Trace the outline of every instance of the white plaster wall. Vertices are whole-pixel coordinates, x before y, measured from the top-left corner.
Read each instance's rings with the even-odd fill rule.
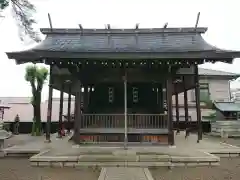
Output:
[[[209,86],[210,96],[212,100],[219,101],[229,101],[230,99],[229,88],[229,84],[228,80],[209,80]]]
[[[199,81],[202,83],[209,83],[209,88],[210,96],[211,100],[218,101],[228,101],[230,100],[229,87],[228,80],[215,80],[209,79],[211,80],[203,79]],[[187,92],[188,96],[188,100],[189,104],[192,103],[194,103],[195,99],[195,91],[196,90],[192,89]],[[181,93],[179,95],[179,104],[182,105],[184,104],[184,95],[185,94]],[[175,103],[175,96],[172,97],[173,103],[174,105]]]

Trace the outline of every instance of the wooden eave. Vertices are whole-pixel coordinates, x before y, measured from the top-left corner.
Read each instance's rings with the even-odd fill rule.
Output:
[[[154,52],[101,52],[86,52],[82,53],[68,52],[62,52],[40,51],[23,51],[21,52],[11,52],[7,53],[8,59],[15,59],[18,64],[29,62],[39,62],[43,63],[47,60],[56,60],[54,61],[62,60],[75,61],[88,60],[188,60],[186,59],[193,60],[197,60],[197,59],[213,61],[222,61],[226,62],[231,63],[235,57],[240,57],[240,52],[236,51],[237,52],[231,52],[223,51],[219,52],[213,51],[189,52],[166,52],[162,53]]]

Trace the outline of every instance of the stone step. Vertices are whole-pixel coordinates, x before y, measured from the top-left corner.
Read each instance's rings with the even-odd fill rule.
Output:
[[[80,162],[167,162],[171,161],[171,160],[170,156],[166,155],[81,155],[78,160]]]
[[[146,172],[147,170],[143,168],[137,168],[115,167],[108,167],[106,168],[102,168],[100,175],[98,179],[99,180],[151,180],[153,179],[151,175],[151,174],[146,175]]]

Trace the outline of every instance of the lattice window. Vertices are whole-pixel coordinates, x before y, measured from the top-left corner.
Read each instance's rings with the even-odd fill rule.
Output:
[[[111,86],[110,88],[109,86],[108,91],[109,103],[113,103],[114,99],[114,90]]]
[[[134,87],[132,89],[133,98],[133,102],[136,103],[137,103],[139,99],[138,96],[138,88]]]

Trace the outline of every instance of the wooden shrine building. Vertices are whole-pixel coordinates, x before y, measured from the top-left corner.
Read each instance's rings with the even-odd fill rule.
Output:
[[[174,144],[173,112],[172,105],[172,96],[176,96],[176,118],[177,122],[179,118],[178,103],[178,93],[185,92],[185,120],[187,125],[188,117],[187,90],[195,88],[197,120],[198,141],[202,139],[201,116],[199,97],[199,81],[197,65],[207,62],[213,62],[220,61],[228,63],[232,62],[233,58],[240,57],[240,52],[224,50],[215,47],[207,43],[201,35],[206,32],[207,28],[164,28],[142,29],[137,27],[134,29],[111,29],[109,25],[107,29],[84,29],[81,25],[79,29],[41,29],[41,32],[47,36],[43,41],[33,48],[25,51],[7,53],[9,59],[15,59],[17,64],[30,62],[37,63],[44,63],[50,66],[50,74],[47,137],[50,137],[49,131],[50,127],[52,106],[52,88],[60,90],[59,132],[62,126],[61,126],[63,114],[63,92],[75,95],[74,132],[74,138],[75,142],[80,143],[83,141],[104,142],[112,142],[139,143]],[[69,121],[71,117],[70,110],[71,108],[69,103],[68,112]],[[71,101],[71,95],[68,100]]]

